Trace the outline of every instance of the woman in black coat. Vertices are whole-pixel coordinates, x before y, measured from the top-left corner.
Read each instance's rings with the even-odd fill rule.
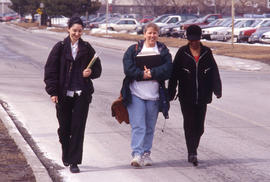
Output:
[[[52,102],[56,104],[56,108],[59,125],[58,133],[60,142],[62,146],[62,161],[65,166],[70,166],[70,171],[73,173],[81,172],[80,171],[77,165],[81,164],[82,158],[84,134],[85,126],[87,118],[89,105],[91,101],[94,90],[93,84],[91,80],[100,77],[102,69],[99,57],[95,62],[91,68],[87,68],[90,61],[95,55],[95,51],[88,42],[83,41],[81,38],[84,26],[82,20],[78,17],[72,17],[68,23],[68,29],[69,35],[64,40],[59,42],[54,46],[49,55],[45,67],[45,75],[44,79],[46,86],[46,91],[51,97]]]
[[[179,48],[173,63],[173,70],[171,78],[170,77],[168,88],[170,100],[173,100],[176,94],[176,88],[178,83],[178,93],[177,95],[179,99],[184,120],[184,129],[186,142],[188,153],[188,161],[198,166],[197,153],[197,149],[199,145],[200,139],[204,131],[204,124],[207,106],[208,103],[211,103],[213,93],[219,98],[221,97],[222,93],[220,76],[218,68],[212,53],[211,49],[205,46],[200,42],[201,34],[201,28],[196,25],[190,25],[187,30],[187,34],[188,44]]]

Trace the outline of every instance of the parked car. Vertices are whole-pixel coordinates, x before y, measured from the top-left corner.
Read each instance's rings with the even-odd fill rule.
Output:
[[[262,43],[265,43],[270,44],[270,31],[264,33],[263,34],[260,39],[261,44]]]
[[[69,18],[62,15],[58,15],[60,16],[54,16],[50,18],[51,22],[51,25],[55,26],[66,27],[67,27],[67,24],[69,20]]]
[[[159,16],[152,21],[153,23],[157,23],[161,22],[167,17],[172,14],[165,14],[160,16]],[[143,32],[145,25],[146,24],[143,23],[139,24],[136,28],[137,35],[138,34],[143,34]]]
[[[269,18],[267,19],[262,19],[254,18],[256,19],[249,20],[247,21],[239,27],[235,27],[234,32],[234,41],[236,42],[240,42],[241,38],[240,40],[240,33],[246,30],[253,28],[253,29],[259,28],[262,24],[263,23],[270,20]],[[232,35],[231,30],[229,30],[228,33],[228,35]],[[228,39],[231,39],[231,36],[229,36]],[[247,39],[247,37],[243,37],[245,38],[246,41]],[[256,30],[252,31],[254,32]]]
[[[17,13],[6,13],[1,15],[0,21],[5,22],[11,21],[14,20],[19,19],[19,14]]]
[[[259,43],[261,38],[265,32],[266,32],[270,31],[270,26],[267,27],[266,25],[265,27],[261,27],[257,29],[256,30],[255,32],[251,34],[251,35],[248,39],[248,43]]]
[[[218,31],[219,29],[223,29],[224,27],[228,27],[230,26],[232,22],[231,18],[220,18],[222,19],[218,19],[209,24],[205,26],[200,27],[202,28],[202,39],[212,40],[211,39],[211,33],[212,35],[214,31]]]
[[[180,14],[178,15],[172,15],[166,16],[168,17],[164,19],[160,22],[155,22],[159,27],[168,26],[166,25],[172,24],[176,24],[178,22],[183,22],[190,19],[197,18],[199,17],[196,15],[184,14]]]
[[[160,28],[164,26],[167,26],[169,24],[176,23],[181,21],[181,16],[177,15],[170,15],[168,16],[160,22],[156,22],[155,24],[157,24]]]
[[[270,27],[270,20],[269,18],[267,19],[261,19],[261,23],[260,21],[255,27],[248,29],[241,30],[239,34],[238,41],[241,42],[247,42],[250,36],[258,29],[262,27]]]
[[[160,28],[159,35],[162,36],[167,36],[167,37],[171,36],[171,33],[174,28],[180,27],[181,23],[181,21],[178,22],[174,24],[170,24],[166,26]]]
[[[150,15],[147,15],[143,16],[143,18],[138,22],[142,23],[146,23],[152,21],[154,18],[154,16]]]
[[[109,28],[111,24],[117,23],[120,19],[121,18],[111,17],[113,18],[109,18],[107,23],[106,20],[106,19],[101,22],[98,24],[98,28],[105,29],[106,29],[106,25],[108,29],[108,26]]]
[[[181,21],[179,21],[176,23],[172,23],[166,26],[164,26],[160,27],[160,36],[165,36],[169,37],[170,36],[174,36],[172,35],[174,28],[179,28],[180,30],[180,26],[184,23],[189,20],[195,21],[197,18],[197,16],[195,15],[180,15],[181,17]]]
[[[102,16],[95,19],[95,20],[91,22],[87,25],[86,26],[86,27],[91,29],[96,28],[100,27],[99,26],[99,24],[104,23],[106,20],[106,16]]]
[[[194,19],[190,19],[182,23],[179,23],[179,26],[177,27],[172,28],[171,33],[170,33],[172,37],[179,37],[184,38],[185,31],[181,30],[181,26],[183,23],[187,23],[189,24],[194,22],[197,21],[197,18],[192,18]]]
[[[109,30],[118,31],[125,30],[130,31],[135,30],[138,24],[139,24],[136,19],[128,18],[124,18],[126,19],[122,19],[118,20],[116,23],[111,23],[109,27],[108,28]]]
[[[222,18],[222,15],[220,14],[209,14],[205,16],[201,18],[200,18],[196,21],[192,23],[184,23],[181,27],[182,30],[186,30],[189,26],[193,24],[201,26],[199,25],[206,25],[217,19]]]
[[[228,32],[232,29],[232,25],[231,23],[228,27],[224,27],[221,29],[219,29],[213,32],[210,36],[211,40],[228,41],[231,37],[231,32]],[[238,18],[240,19],[235,19],[234,24],[234,28],[243,27],[246,23],[247,25],[247,21],[253,20],[255,19],[249,18]]]

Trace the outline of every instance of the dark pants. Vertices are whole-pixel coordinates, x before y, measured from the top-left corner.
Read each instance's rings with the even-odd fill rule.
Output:
[[[67,96],[60,100],[58,104],[56,104],[57,118],[58,118],[59,126],[58,132],[59,140],[62,145],[62,158],[63,162],[66,162],[70,164],[81,164],[82,160],[83,146],[84,134],[87,117],[88,113],[89,103],[86,97],[82,94],[81,96],[67,97]]]
[[[197,149],[199,145],[200,139],[202,135],[204,132],[204,124],[207,107],[207,105],[206,104],[202,105],[188,104],[181,103],[181,108],[184,120],[184,129],[186,142],[188,153],[188,154],[192,154],[197,155]]]

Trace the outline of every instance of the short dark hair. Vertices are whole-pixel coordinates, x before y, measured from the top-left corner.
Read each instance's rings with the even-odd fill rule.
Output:
[[[192,41],[193,40],[200,40],[201,38],[202,32],[201,28],[197,25],[193,25],[195,24],[191,25],[187,28],[186,33],[187,39]]]
[[[84,24],[80,17],[76,16],[73,16],[69,19],[68,24],[68,28],[71,28],[74,24],[78,24],[82,25],[83,28],[84,26]]]

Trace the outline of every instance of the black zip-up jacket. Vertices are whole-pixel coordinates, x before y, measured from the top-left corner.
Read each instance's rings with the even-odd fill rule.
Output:
[[[60,41],[54,46],[49,55],[45,66],[44,81],[46,85],[45,89],[50,96],[58,96],[60,100],[64,95],[65,97],[69,84],[70,86],[70,79],[72,67],[74,60],[72,56],[71,47],[71,41],[69,36],[63,40],[65,41]],[[91,68],[92,72],[88,78],[84,78],[82,73],[79,78],[79,82],[83,85],[82,92],[84,94],[86,94],[88,101],[91,102],[92,96],[94,89],[93,84],[91,79],[94,79],[100,77],[102,70],[101,64],[99,59],[99,57]],[[95,51],[89,43],[79,38],[78,47],[78,52],[75,61],[78,61],[81,74],[83,71],[87,66],[94,55]]]
[[[212,96],[213,92],[219,99],[222,95],[222,87],[218,68],[212,53],[211,49],[201,44],[201,51],[198,63],[196,62],[189,49],[189,45],[182,46],[178,51],[175,57],[173,64],[173,70],[171,78],[169,79],[169,83],[168,88],[170,101],[174,99],[176,93],[177,81],[178,83],[178,93],[179,101],[183,103],[194,104],[207,104],[212,102]]]

